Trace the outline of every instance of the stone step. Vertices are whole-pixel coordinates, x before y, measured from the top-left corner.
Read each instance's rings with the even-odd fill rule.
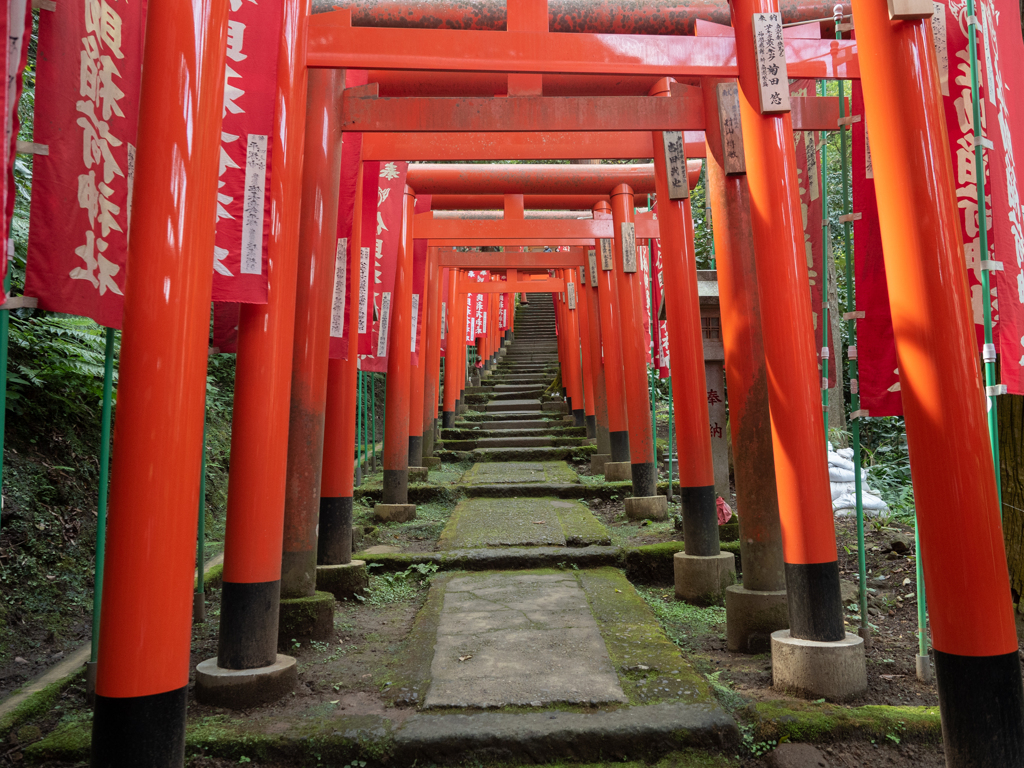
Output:
[[[585,438],[572,437],[566,438],[561,438],[538,436],[526,436],[522,437],[483,437],[473,440],[454,440],[444,439],[440,447],[443,450],[468,451],[491,448],[536,448],[562,446],[575,446],[582,445]]]
[[[523,462],[563,460],[585,458],[596,451],[596,447],[591,445],[562,446],[531,448],[482,448],[471,451],[458,451],[440,450],[436,452],[443,462],[462,461],[489,462],[506,462],[519,461]]]
[[[512,400],[493,401],[488,403],[484,406],[484,410],[488,412],[501,411],[532,411],[540,409],[542,404],[539,399],[514,399]]]
[[[528,391],[535,388],[533,383],[523,383],[521,384],[497,384],[493,385],[493,388],[496,393],[501,392]]]
[[[558,438],[569,437],[585,439],[585,428],[566,426],[556,421],[549,426],[545,425],[537,428],[492,428],[493,422],[475,425],[480,428],[468,427],[464,424],[456,428],[449,428],[442,430],[442,440],[473,440],[495,438],[522,437],[547,437]],[[511,422],[517,425],[530,422]]]
[[[556,425],[560,425],[560,421],[552,420],[522,418],[518,418],[513,420],[492,421],[484,422],[466,422],[456,421],[457,427],[464,430],[465,425],[474,424],[486,424],[488,429],[508,431],[527,431],[542,430]],[[503,417],[507,414],[500,414]]]

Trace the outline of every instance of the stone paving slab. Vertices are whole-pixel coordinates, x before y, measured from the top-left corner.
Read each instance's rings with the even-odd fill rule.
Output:
[[[425,707],[462,707],[541,706],[554,703],[598,704],[627,702],[583,590],[573,574],[505,573],[482,573],[454,577],[447,583],[437,633],[430,685],[424,703]]]
[[[453,512],[438,542],[440,550],[492,547],[566,546],[610,545],[608,531],[582,503],[548,498],[472,498],[461,501]]]
[[[536,461],[527,462],[477,463],[463,475],[460,484],[465,486],[502,484],[513,485],[536,483],[578,483],[578,478],[573,470],[569,468],[565,461]]]

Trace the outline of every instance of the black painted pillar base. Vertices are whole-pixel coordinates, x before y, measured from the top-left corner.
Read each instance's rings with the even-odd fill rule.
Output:
[[[597,438],[597,430],[596,415],[588,415],[586,418],[586,438]]]
[[[383,469],[383,484],[382,503],[387,504],[408,504],[408,468],[403,469]]]
[[[585,412],[583,408],[581,408],[572,410],[572,414],[574,418],[574,427],[582,427],[586,426],[586,419]]]
[[[184,764],[186,711],[188,691],[186,687],[151,695],[120,698],[97,695],[92,729],[91,768],[181,768]]]
[[[408,462],[409,466],[419,467],[423,466],[423,439],[422,435],[409,435],[409,453]]]
[[[317,546],[317,565],[339,565],[351,562],[352,540],[353,497],[320,497],[319,524]]]
[[[685,554],[697,556],[717,556],[720,552],[720,547],[715,487],[713,485],[698,487],[680,487],[680,493],[685,549]]]
[[[611,447],[611,462],[623,462],[630,461],[629,436],[627,430],[616,432],[609,432],[609,439]]]
[[[845,632],[838,564],[836,560],[828,563],[800,564],[785,563],[787,597],[791,636],[798,639],[831,642],[844,640]]]
[[[631,465],[632,481],[632,495],[635,497],[651,497],[657,495],[657,477],[656,464],[652,462],[648,463],[634,463]]]
[[[573,412],[572,401],[571,396],[564,395],[564,400],[566,404],[567,412],[571,414]]]
[[[1021,667],[1017,651],[1002,655],[973,657],[945,653],[935,649],[934,654],[946,765],[952,768],[979,768],[991,766],[1024,766],[1024,692],[1022,688]]]
[[[235,583],[225,581],[222,586],[222,598],[219,631],[217,667],[238,670],[265,667],[276,663],[281,582],[276,580],[262,583]]]
[[[454,428],[456,413],[455,411],[442,411],[442,428]],[[457,408],[457,404],[453,407]]]

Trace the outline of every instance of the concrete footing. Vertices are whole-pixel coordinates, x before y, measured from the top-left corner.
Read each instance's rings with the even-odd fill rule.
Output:
[[[440,467],[441,463],[440,457],[432,456],[425,456],[423,459],[423,463],[428,470],[433,469]]]
[[[428,467],[424,466],[415,467],[411,465],[408,469],[409,473],[408,478],[410,482],[428,482]]]
[[[295,658],[278,653],[274,664],[264,667],[242,670],[225,669],[218,666],[216,657],[204,661],[197,665],[195,692],[197,701],[206,705],[235,709],[248,709],[276,701],[293,690],[297,681],[297,667]]]
[[[918,679],[922,682],[928,684],[932,682],[933,676],[930,656],[926,656],[916,655],[916,674]]]
[[[317,565],[316,584],[319,590],[331,593],[336,600],[350,600],[355,599],[356,595],[361,595],[368,585],[368,576],[365,561],[359,560],[353,560],[347,564],[327,565]]]
[[[416,518],[416,504],[375,504],[374,511],[374,519],[379,522],[407,522]]]
[[[604,474],[606,463],[610,461],[612,455],[608,454],[600,454],[596,453],[590,455],[590,471],[594,474]]]
[[[662,521],[668,519],[667,497],[659,495],[640,497],[626,497],[625,502],[625,512],[628,519],[644,519]]]
[[[606,481],[631,481],[632,477],[632,465],[630,461],[619,462],[607,461],[604,465],[604,472]]]
[[[468,405],[464,404],[459,404],[457,407],[456,411],[458,414],[462,414],[466,413],[468,409]]]
[[[772,632],[771,641],[773,684],[777,689],[812,698],[824,698],[831,701],[842,701],[858,696],[867,690],[866,670],[863,638],[848,632],[843,640],[826,642],[798,639],[791,636],[789,629]]]
[[[687,555],[683,552],[676,552],[673,557],[675,592],[676,598],[695,605],[722,605],[726,588],[736,583],[735,555],[726,551],[712,556]]]
[[[772,632],[789,627],[787,599],[785,590],[773,591],[748,590],[738,584],[725,588],[725,605],[727,613],[727,647],[730,652],[756,654],[770,652]]]
[[[316,591],[312,596],[296,598],[280,599],[278,635],[278,649],[289,650],[293,640],[330,640],[333,633],[334,595],[328,592]]]

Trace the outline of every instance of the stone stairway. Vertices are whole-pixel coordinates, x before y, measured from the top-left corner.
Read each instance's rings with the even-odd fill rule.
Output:
[[[518,308],[515,319],[515,337],[493,369],[483,371],[481,385],[467,388],[464,399],[468,409],[455,423],[453,428],[444,429],[436,454],[444,461],[472,460],[481,461],[584,459],[596,449],[588,443],[585,428],[574,426],[560,393],[552,387],[559,370],[553,304],[551,294],[530,294],[527,303]]]

